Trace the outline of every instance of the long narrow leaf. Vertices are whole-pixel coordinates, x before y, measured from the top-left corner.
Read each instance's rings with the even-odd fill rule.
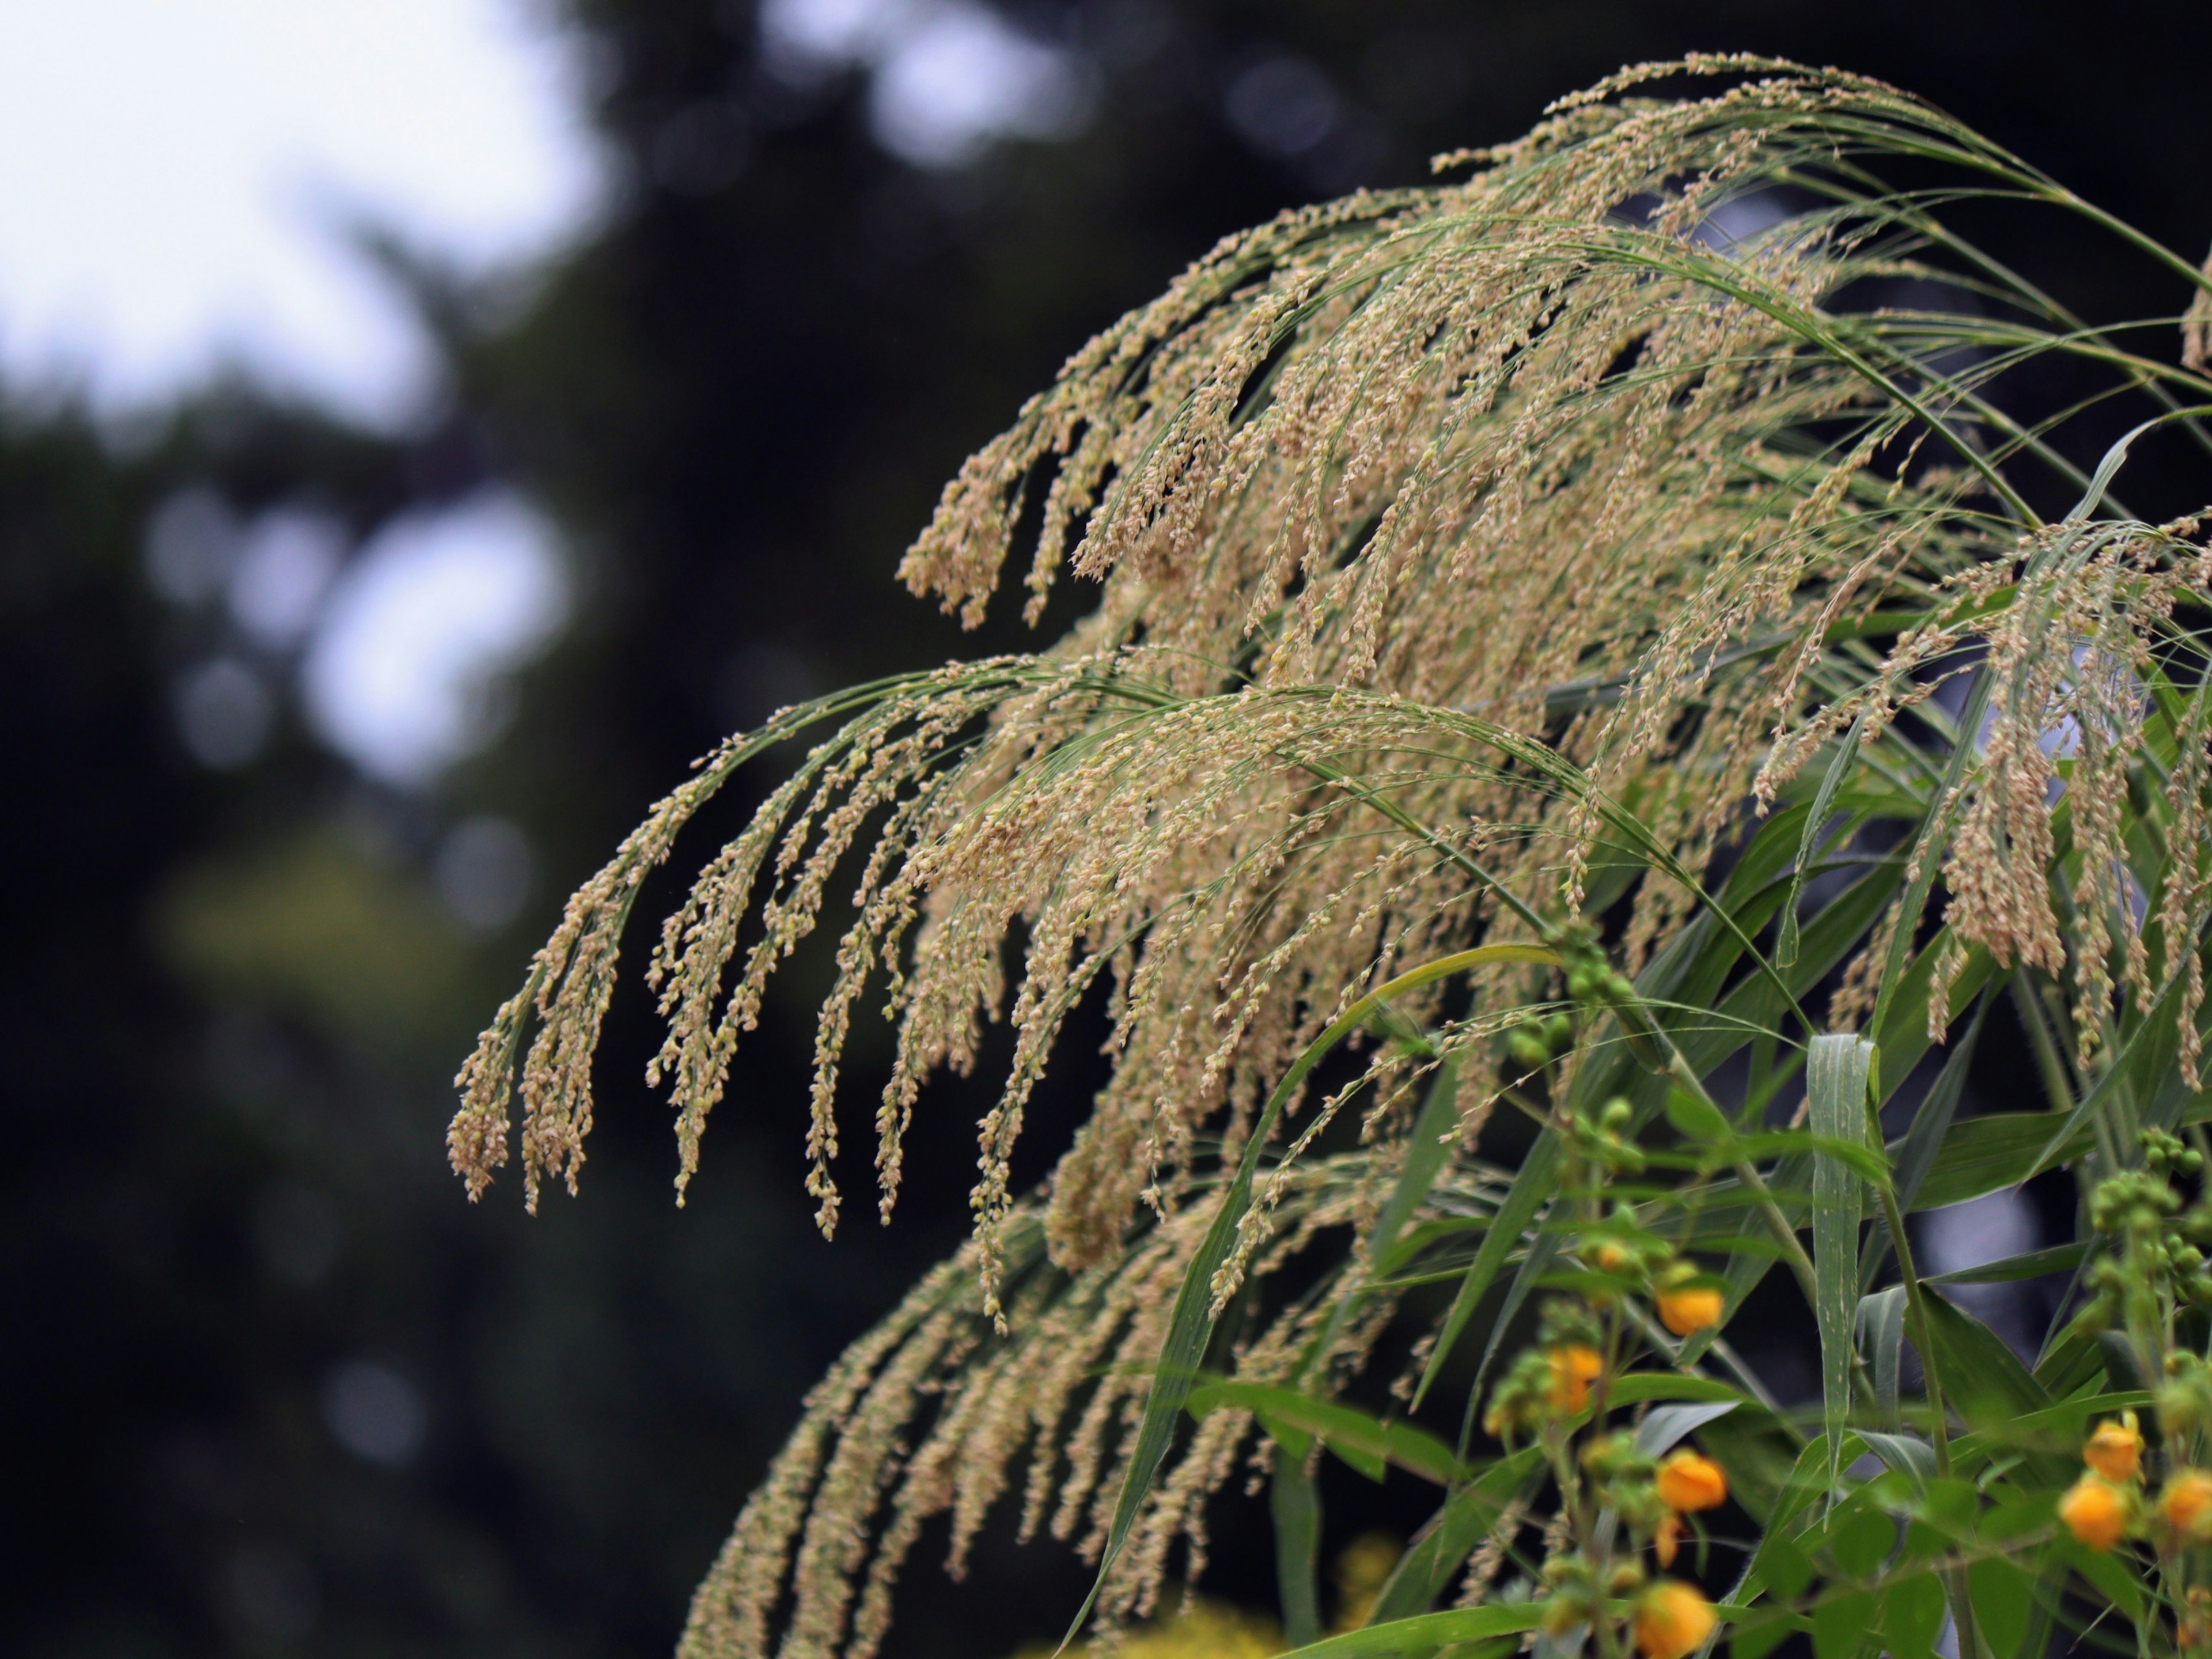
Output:
[[[2084,1242],[2077,1241],[1925,1278],[1921,1282],[1937,1285],[2001,1283],[2069,1271],[2084,1261],[2089,1246]]]
[[[1823,1417],[1829,1444],[1831,1476],[1840,1468],[1841,1438],[1849,1413],[1855,1315],[1858,1295],[1858,1227],[1862,1209],[1861,1174],[1828,1150],[1816,1157],[1814,1176],[1814,1257],[1821,1359]],[[1875,1046],[1854,1035],[1821,1035],[1813,1039],[1807,1070],[1811,1123],[1815,1132],[1837,1142],[1851,1140],[1865,1145],[1869,1085]]]
[[[1832,810],[1835,796],[1852,763],[1857,758],[1867,716],[1862,714],[1838,742],[1836,753],[1824,773],[1807,816],[1787,893],[1781,908],[1781,922],[1773,958],[1778,967],[1786,968],[1796,963],[1801,940],[1797,911],[1808,867],[1812,864],[1821,831]]]
[[[1899,1419],[1899,1398],[1905,1287],[1897,1285],[1862,1297],[1856,1319],[1872,1362],[1877,1408],[1885,1422],[1896,1425]]]
[[[1280,1659],[1362,1659],[1370,1655],[1416,1652],[1493,1637],[1517,1634],[1538,1627],[1547,1611],[1546,1602],[1530,1601],[1492,1605],[1419,1615],[1342,1633],[1283,1656]]]
[[[1444,1485],[1467,1480],[1469,1473],[1434,1434],[1406,1422],[1387,1423],[1343,1402],[1317,1399],[1289,1388],[1231,1379],[1201,1385],[1191,1392],[1188,1408],[1198,1418],[1224,1406],[1251,1411],[1272,1427],[1283,1425],[1304,1436],[1319,1438],[1363,1471],[1379,1479],[1383,1464],[1394,1465]]]
[[[1270,1489],[1271,1517],[1276,1547],[1278,1583],[1285,1635],[1293,1646],[1306,1646],[1320,1639],[1321,1629],[1317,1576],[1321,1522],[1317,1483],[1304,1455],[1294,1455],[1287,1446],[1279,1446]]]
[[[1418,1410],[1499,1269],[1555,1188],[1561,1150],[1555,1133],[1547,1126],[1532,1145],[1463,1279],[1413,1393],[1412,1406]]]

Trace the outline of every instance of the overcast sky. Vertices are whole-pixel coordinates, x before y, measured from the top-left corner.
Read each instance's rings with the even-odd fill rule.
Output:
[[[436,408],[438,362],[404,300],[347,242],[347,227],[371,223],[465,270],[524,270],[582,236],[609,204],[612,173],[586,118],[588,55],[522,0],[0,0],[0,378],[11,390],[75,388],[108,416],[156,405],[234,371],[371,426],[403,430]],[[228,609],[238,645],[189,666],[173,691],[181,737],[208,766],[246,765],[268,742],[280,697],[296,692],[309,724],[368,775],[403,788],[422,787],[498,732],[500,677],[550,641],[566,613],[568,576],[556,526],[528,502],[499,488],[441,512],[406,514],[359,549],[313,503],[288,504],[246,524],[208,489],[190,489],[157,514],[147,543],[149,579],[173,604]],[[762,21],[769,68],[803,84],[850,70],[866,76],[872,129],[888,149],[923,167],[959,166],[998,137],[1059,137],[1081,125],[1094,95],[1088,66],[1071,49],[1019,34],[978,0],[764,0]]]
[[[226,362],[380,424],[403,420],[422,404],[432,368],[426,342],[396,297],[344,247],[339,228],[349,218],[372,215],[450,258],[479,268],[541,256],[585,227],[602,198],[602,172],[573,86],[579,55],[513,0],[10,0],[0,4],[0,369],[12,383],[70,377],[113,410],[197,383]]]

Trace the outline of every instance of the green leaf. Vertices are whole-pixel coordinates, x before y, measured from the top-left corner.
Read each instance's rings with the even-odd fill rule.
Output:
[[[1928,1480],[1923,1488],[1917,1507],[1919,1519],[1955,1540],[1972,1537],[1980,1507],[1980,1498],[1971,1482],[1954,1477],[1943,1477]]]
[[[1959,1285],[2008,1282],[2067,1271],[2079,1265],[2086,1258],[2087,1244],[2079,1241],[2008,1257],[1978,1266],[1923,1278],[1923,1285]]]
[[[1888,1559],[1898,1541],[1898,1528],[1891,1516],[1877,1509],[1857,1503],[1839,1510],[1828,1534],[1828,1545],[1839,1569],[1848,1577],[1863,1580],[1872,1579]]]
[[[1386,1423],[1344,1402],[1321,1400],[1288,1388],[1237,1380],[1206,1382],[1190,1391],[1188,1404],[1193,1416],[1200,1419],[1224,1405],[1252,1412],[1279,1439],[1285,1427],[1298,1436],[1321,1439],[1334,1452],[1370,1478],[1380,1480],[1389,1464],[1444,1485],[1468,1480],[1469,1472],[1436,1435],[1406,1422]]]
[[[2033,1372],[2037,1381],[2054,1399],[2069,1397],[2106,1373],[2107,1367],[2096,1331],[2086,1315],[2079,1316],[2045,1345],[2047,1349]]]
[[[1765,1659],[1796,1629],[1797,1621],[1778,1613],[1767,1617],[1747,1621],[1735,1627],[1731,1632],[1730,1650],[1732,1659]]]
[[[1814,1567],[1802,1548],[1778,1528],[1771,1528],[1755,1558],[1754,1571],[1776,1595],[1785,1600],[1794,1600],[1804,1594],[1814,1578]]]
[[[1929,1659],[1942,1627],[1946,1607],[1942,1586],[1932,1574],[1920,1573],[1900,1578],[1887,1586],[1883,1596],[1881,1623],[1887,1646],[1895,1659]]]
[[[1544,1278],[1550,1265],[1563,1246],[1559,1236],[1541,1231],[1532,1239],[1492,1323],[1473,1384],[1468,1393],[1460,1435],[1460,1445],[1463,1451],[1473,1436],[1477,1409],[1485,1383],[1516,1314],[1533,1289]]]
[[[1905,1288],[1899,1285],[1860,1298],[1856,1322],[1866,1352],[1871,1356],[1877,1407],[1885,1421],[1895,1425],[1899,1420],[1899,1388]]]
[[[1858,756],[1868,715],[1861,714],[1845,735],[1838,740],[1835,756],[1830,761],[1807,813],[1786,897],[1783,903],[1774,960],[1778,968],[1794,965],[1798,955],[1800,941],[1798,911],[1806,872],[1814,861],[1817,844],[1832,811],[1837,791]]]
[[[1987,1642],[1997,1659],[2013,1659],[2019,1652],[2028,1629],[2033,1602],[2033,1583],[2012,1559],[1997,1555],[1973,1562],[1966,1570],[1977,1632]]]
[[[1763,1528],[1768,1523],[1801,1450],[1789,1427],[1761,1411],[1741,1411],[1703,1426],[1698,1437],[1703,1446],[1728,1472],[1731,1500]]]
[[[1899,866],[1887,863],[1875,866],[1834,898],[1803,927],[1799,959],[1784,975],[1790,988],[1799,995],[1811,992],[1857,945],[1887,907],[1902,873]],[[1748,1042],[1753,1030],[1772,1029],[1784,1011],[1774,988],[1763,978],[1750,978],[1723,994],[1716,984],[1701,998],[1686,986],[1675,999],[1693,1007],[1716,1007],[1719,1018],[1697,1021],[1676,1038],[1677,1046],[1696,1075],[1704,1077]]]
[[[1813,1610],[1813,1642],[1816,1659],[1855,1659],[1872,1626],[1876,1607],[1875,1597],[1869,1592],[1859,1591],[1825,1597]]]
[[[1981,1115],[1954,1124],[1909,1208],[1917,1211],[1944,1207],[2004,1188],[2017,1186],[2030,1177],[2052,1143],[2053,1113]],[[2056,1162],[2069,1161],[2089,1149],[2093,1137],[2086,1125],[2057,1147]]]
[[[1937,1467],[1933,1447],[1917,1437],[1861,1429],[1856,1431],[1868,1446],[1890,1469],[1920,1480],[1935,1475]]]
[[[1741,1390],[1713,1378],[1674,1373],[1653,1372],[1631,1372],[1614,1379],[1607,1395],[1608,1405],[1618,1407],[1658,1400],[1745,1403],[1750,1398]]]
[[[1457,1643],[1520,1633],[1537,1627],[1544,1616],[1547,1603],[1534,1601],[1492,1605],[1419,1615],[1369,1626],[1296,1649],[1281,1659],[1364,1659],[1364,1656],[1401,1652],[1412,1653]]]
[[[1966,1458],[2002,1448],[2036,1449],[2060,1455],[2071,1455],[2085,1437],[2090,1419],[2099,1414],[2140,1408],[2151,1403],[2155,1397],[2146,1390],[2125,1389],[2069,1399],[2041,1410],[2005,1417],[1954,1443],[1960,1455]]]
[[[2112,1554],[2092,1552],[2069,1536],[2058,1540],[2058,1554],[2130,1622],[2140,1626],[2144,1612],[2142,1590],[2135,1574]]]
[[[2054,1522],[2058,1493],[2047,1491],[2026,1492],[2001,1488],[2004,1495],[1979,1516],[1978,1535],[1984,1542],[2002,1544],[2051,1527]]]
[[[1321,1630],[1317,1577],[1321,1518],[1317,1484],[1304,1458],[1279,1447],[1271,1482],[1270,1507],[1276,1549],[1278,1583],[1285,1635],[1292,1645],[1307,1645],[1319,1639]]]
[[[1522,1166],[1495,1214],[1473,1261],[1469,1265],[1411,1400],[1413,1409],[1418,1410],[1501,1267],[1556,1188],[1561,1153],[1556,1133],[1547,1126],[1524,1156]]]
[[[2054,1402],[2002,1341],[1986,1326],[1933,1291],[1923,1298],[1930,1339],[1935,1346],[1946,1402],[1970,1427],[1986,1434],[2003,1434],[2010,1425],[2051,1408]],[[2065,1460],[2051,1455],[2033,1455],[2030,1462],[2039,1480],[2062,1484],[2071,1476]]]
[[[1715,1146],[1723,1145],[1732,1138],[1731,1127],[1723,1115],[1709,1102],[1696,1097],[1679,1088],[1669,1091],[1665,1108],[1668,1121],[1686,1139],[1702,1145]]]
[[[1841,1437],[1849,1413],[1855,1316],[1858,1296],[1858,1227],[1863,1205],[1853,1164],[1824,1146],[1814,1172],[1814,1259],[1823,1389],[1823,1417],[1828,1440],[1831,1479],[1839,1471]],[[1867,1130],[1869,1081],[1875,1057],[1874,1045],[1851,1035],[1819,1035],[1812,1038],[1807,1067],[1809,1121],[1815,1133],[1837,1145],[1854,1143],[1863,1151]]]
[[[1636,1431],[1635,1449],[1644,1457],[1658,1457],[1670,1449],[1683,1437],[1708,1423],[1736,1409],[1739,1401],[1721,1401],[1665,1405],[1646,1414]]]
[[[1884,1154],[1863,1141],[1814,1132],[1806,1138],[1811,1149],[1826,1158],[1842,1164],[1867,1185],[1878,1188],[1888,1185],[1890,1176],[1889,1165]],[[1856,1297],[1856,1273],[1851,1292]],[[1857,1200],[1860,1210],[1864,1210],[1863,1199]],[[1816,1164],[1815,1194],[1819,1191]]]
[[[1984,994],[1966,1033],[1953,1048],[1936,1079],[1923,1098],[1902,1142],[1893,1153],[1896,1200],[1900,1210],[1909,1212],[1949,1133],[1990,1000]],[[1869,1285],[1888,1244],[1886,1231],[1869,1241],[1868,1259],[1863,1262],[1861,1285]]]

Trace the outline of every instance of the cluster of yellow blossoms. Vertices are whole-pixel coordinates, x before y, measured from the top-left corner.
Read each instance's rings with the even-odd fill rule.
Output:
[[[2155,1504],[2147,1510],[2143,1499],[2141,1462],[2143,1443],[2134,1413],[2099,1425],[2083,1446],[2082,1456],[2088,1471],[2063,1495],[2057,1507],[2060,1518],[2078,1541],[2099,1553],[2109,1552],[2130,1535],[2145,1536],[2170,1547],[2212,1545],[2212,1474],[2194,1467],[2180,1467],[2168,1474]]]
[[[1503,1441],[1534,1440],[1546,1449],[1559,1482],[1569,1535],[1543,1571],[1549,1594],[1545,1627],[1561,1637],[1601,1619],[1620,1619],[1644,1659],[1689,1659],[1716,1630],[1717,1611],[1704,1592],[1686,1580],[1649,1577],[1640,1558],[1645,1546],[1660,1571],[1673,1567],[1693,1516],[1728,1501],[1729,1480],[1718,1462],[1687,1447],[1661,1457],[1640,1450],[1632,1434],[1602,1426],[1610,1382],[1639,1344],[1631,1304],[1642,1301],[1675,1338],[1686,1338],[1720,1325],[1726,1308],[1722,1288],[1641,1224],[1626,1203],[1605,1211],[1601,1194],[1607,1178],[1632,1170],[1640,1158],[1627,1139],[1629,1109],[1618,1101],[1570,1121],[1567,1194],[1583,1212],[1575,1252],[1586,1273],[1580,1295],[1552,1297],[1542,1305],[1536,1342],[1521,1354],[1492,1392],[1483,1421],[1487,1431]],[[1603,1512],[1617,1516],[1631,1540],[1626,1552],[1595,1520]]]

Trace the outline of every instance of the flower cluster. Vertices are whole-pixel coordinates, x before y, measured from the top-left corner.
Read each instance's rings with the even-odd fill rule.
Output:
[[[1719,1463],[1693,1449],[1645,1445],[1636,1431],[1607,1425],[1613,1387],[1659,1326],[1684,1340],[1719,1326],[1726,1311],[1723,1286],[1650,1229],[1615,1188],[1647,1168],[1630,1102],[1616,1097],[1590,1109],[1558,1103],[1549,1115],[1565,1153],[1558,1213],[1571,1218],[1573,1266],[1563,1277],[1574,1293],[1552,1296],[1541,1304],[1535,1341],[1519,1355],[1492,1391],[1482,1421],[1488,1433],[1505,1443],[1533,1441],[1545,1450],[1559,1491],[1563,1525],[1541,1572],[1548,1595],[1543,1627],[1559,1640],[1599,1630],[1598,1652],[1621,1655],[1632,1646],[1648,1659],[1687,1659],[1712,1637],[1717,1613],[1702,1590],[1686,1580],[1650,1575],[1644,1553],[1662,1573],[1672,1567],[1698,1516],[1728,1502],[1729,1479]],[[1570,941],[1566,987],[1580,1019],[1559,1013],[1526,1022],[1508,1037],[1507,1056],[1525,1085],[1537,1080],[1581,1024],[1633,1000],[1634,991],[1587,938]]]
[[[2188,1308],[2212,1303],[2212,1285],[2202,1246],[2212,1241],[2212,1208],[2202,1199],[2186,1208],[2174,1182],[2203,1176],[2205,1156],[2167,1133],[2154,1130],[2142,1134],[2142,1167],[2108,1176],[2090,1194],[2092,1227],[2110,1243],[2087,1275],[2095,1294],[2084,1322],[2091,1328],[2118,1328],[2144,1379],[2156,1379],[2157,1445],[2149,1447],[2134,1411],[2097,1425],[2081,1448],[2085,1473],[2058,1502],[2058,1518],[2080,1544],[2098,1553],[2109,1553],[2130,1540],[2150,1546],[2176,1612],[2179,1646],[2186,1654],[2212,1653],[2212,1587],[2203,1583],[2206,1550],[2212,1549],[2212,1471],[2206,1470],[2206,1430],[2212,1425],[2212,1365],[2179,1340],[2179,1321]]]

